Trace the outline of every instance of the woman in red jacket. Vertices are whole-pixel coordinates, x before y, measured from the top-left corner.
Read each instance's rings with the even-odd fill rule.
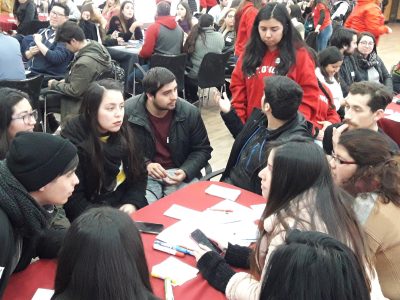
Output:
[[[356,5],[352,12],[345,23],[345,27],[354,29],[358,32],[370,32],[375,36],[376,42],[378,45],[379,38],[382,34],[391,33],[392,29],[384,24],[385,19],[380,7],[381,0],[358,0]]]
[[[310,3],[312,9],[313,21],[315,30],[318,34],[317,39],[317,48],[318,52],[326,48],[329,40],[332,34],[332,23],[329,9],[325,1],[326,0],[311,0]]]
[[[232,104],[241,119],[244,123],[255,107],[260,108],[263,94],[263,78],[267,76],[282,75],[287,76],[297,82],[302,88],[304,93],[302,102],[299,109],[306,119],[316,127],[320,127],[316,118],[318,111],[320,94],[317,80],[314,69],[315,65],[301,37],[292,24],[287,10],[285,5],[276,3],[268,3],[265,7],[260,10],[254,22],[249,43],[246,47],[244,54],[240,57],[236,66],[232,74],[231,84],[230,88],[232,93]]]
[[[263,0],[243,0],[238,7],[235,16],[235,31],[237,36],[235,46],[235,55],[239,57],[244,51],[246,44],[250,37],[254,21],[258,13],[258,10],[261,8]]]

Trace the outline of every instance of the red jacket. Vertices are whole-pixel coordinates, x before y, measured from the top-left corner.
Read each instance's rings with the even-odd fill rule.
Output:
[[[321,10],[325,12],[325,16],[322,25],[321,23],[320,31],[324,30],[325,28],[331,24],[331,19],[330,12],[327,6],[322,3],[318,3],[315,7],[313,13],[313,17],[314,27],[316,27],[318,23],[321,14]]]
[[[237,22],[238,26],[236,39],[235,46],[235,55],[240,56],[244,51],[246,44],[250,37],[254,21],[258,13],[258,9],[254,7],[253,2],[247,2],[240,11],[236,12],[235,22]]]
[[[341,122],[340,116],[338,114],[332,101],[333,97],[329,87],[322,83],[321,83],[330,98],[329,99],[321,89],[319,89],[319,97],[317,113],[315,118],[315,122],[313,124],[316,128],[321,129],[324,125],[316,123],[319,121],[328,121],[334,124]]]
[[[358,0],[358,1],[352,12],[345,22],[345,27],[354,29],[358,32],[369,32],[374,35],[378,44],[379,36],[383,34],[388,33],[388,27],[384,25],[385,18],[378,4],[373,0]]]
[[[203,9],[204,8],[212,7],[218,4],[216,0],[200,0],[200,5]]]
[[[279,49],[271,52],[269,50],[264,57],[260,67],[257,68],[256,75],[249,77],[244,76],[242,72],[242,56],[240,57],[232,75],[230,88],[232,93],[232,105],[235,109],[238,115],[244,123],[250,115],[254,107],[261,108],[261,99],[264,94],[264,89],[263,78],[267,76],[273,76],[274,74],[276,63],[279,53]],[[289,71],[287,76],[299,84],[302,88],[304,93],[302,102],[300,105],[299,110],[304,116],[308,120],[316,127],[320,126],[317,122],[318,111],[320,108],[320,92],[315,72],[315,66],[313,61],[308,52],[305,48],[299,48],[296,53],[296,64]]]

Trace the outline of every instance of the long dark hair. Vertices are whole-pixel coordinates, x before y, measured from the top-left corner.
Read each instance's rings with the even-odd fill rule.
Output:
[[[109,79],[105,79],[90,84],[85,94],[80,110],[80,114],[83,121],[83,125],[87,134],[87,138],[82,146],[88,154],[90,158],[90,166],[91,170],[87,170],[93,182],[98,183],[94,192],[100,193],[102,185],[102,178],[104,178],[104,157],[103,144],[100,140],[101,133],[99,132],[98,113],[99,108],[106,90],[114,90],[122,92],[122,87],[120,83],[114,80]],[[127,159],[128,165],[123,167],[128,180],[132,181],[140,176],[142,168],[139,159],[138,150],[134,138],[134,134],[132,130],[129,126],[125,116],[122,126],[118,132],[110,132],[108,142],[119,141]]]
[[[269,241],[273,236],[275,229],[282,227],[288,229],[287,218],[295,219],[295,225],[309,227],[309,230],[318,230],[318,225],[323,225],[326,229],[328,234],[351,247],[355,253],[365,264],[369,264],[363,237],[363,233],[351,208],[352,197],[337,187],[333,181],[329,164],[322,149],[314,143],[299,138],[287,142],[283,142],[273,145],[269,153],[274,155],[271,176],[270,189],[267,204],[259,222],[259,237],[252,260],[252,269],[261,274],[260,264],[261,260],[260,253],[261,242],[266,237]],[[273,231],[267,233],[264,227],[264,220],[274,215],[276,218]],[[302,219],[299,214],[304,202],[309,214],[309,220]]]
[[[364,300],[370,300],[370,295],[366,279],[363,272],[364,266],[362,261],[353,252],[349,247],[326,234],[319,232],[312,231],[308,232],[302,232],[298,230],[290,230],[286,236],[285,243],[274,250],[268,262],[266,274],[263,283],[259,300],[274,300],[278,299],[293,300],[305,300],[314,299],[335,300],[339,299],[344,300],[351,300],[355,299]]]
[[[128,23],[132,24],[136,20],[135,17],[134,13],[132,17],[132,18],[127,20],[123,14],[123,10],[124,8],[127,4],[131,4],[134,5],[132,1],[128,0],[129,1],[125,1],[121,4],[119,17],[120,23],[122,28],[125,33],[129,31],[129,27]],[[131,21],[132,23],[130,23]]]
[[[155,298],[152,294],[147,263],[140,234],[133,220],[126,214],[116,209],[107,207],[100,207],[91,209],[79,216],[71,225],[67,233],[62,247],[60,251],[55,281],[55,292],[52,299],[64,299],[85,300],[94,299],[98,300],[119,299],[123,300]]]
[[[185,1],[180,1],[177,6],[181,5],[185,8],[186,12],[186,14],[183,20],[181,21],[187,21],[187,22],[189,26],[189,30],[191,30],[193,26],[192,19],[193,17],[192,12],[190,8],[188,3]]]
[[[278,44],[280,61],[275,68],[275,73],[278,75],[286,75],[290,69],[296,62],[296,49],[306,46],[305,45],[298,31],[294,28],[285,5],[277,3],[268,3],[265,7],[260,10],[255,19],[252,29],[250,39],[246,46],[244,53],[242,67],[242,72],[247,76],[251,76],[255,74],[257,66],[259,67],[268,49],[264,42],[261,40],[258,28],[260,21],[267,20],[274,18],[282,24],[283,28],[283,35],[281,40]]]
[[[14,89],[5,87],[6,88],[0,88],[0,149],[0,160],[5,158],[6,153],[8,150],[11,142],[11,138],[10,138],[8,133],[8,129],[12,120],[12,116],[14,112],[14,106],[22,100],[26,98],[29,102],[29,96],[25,93],[19,90]]]
[[[324,77],[325,81],[328,83],[333,83],[329,77],[328,73],[327,73],[325,68],[330,64],[334,64],[340,61],[343,61],[343,55],[337,47],[333,46],[329,46],[318,53],[318,60],[320,68],[321,73]],[[334,76],[334,77],[338,82],[339,80],[339,72],[337,72]]]
[[[379,194],[382,201],[385,203],[391,202],[400,208],[400,156],[393,154],[387,141],[382,134],[368,129],[357,129],[355,130],[347,131],[340,136],[339,140],[339,144],[345,148],[351,157],[357,164],[357,169],[355,173],[344,185],[345,189],[354,196],[360,193],[375,192]]]
[[[213,25],[213,18],[211,15],[207,14],[203,14],[199,19],[199,23],[194,26],[193,27],[188,36],[186,40],[183,48],[183,52],[185,52],[189,54],[192,54],[195,50],[195,45],[198,38],[202,39],[203,45],[205,45],[206,39],[206,35],[205,31],[211,26]]]

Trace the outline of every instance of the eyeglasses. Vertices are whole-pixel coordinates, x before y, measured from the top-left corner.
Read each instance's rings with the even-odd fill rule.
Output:
[[[372,42],[361,41],[360,44],[364,46],[374,46],[374,44],[376,43]]]
[[[351,164],[358,164],[355,162],[345,161],[341,159],[332,151],[331,156],[331,160],[334,159],[335,163],[340,164],[350,165]]]
[[[62,16],[66,16],[64,14],[58,13],[54,11],[50,11],[50,15],[53,15],[57,17]]]
[[[11,119],[13,120],[22,119],[25,125],[29,125],[29,121],[30,123],[33,119],[35,122],[38,118],[38,114],[37,110],[34,110],[30,113],[28,113],[20,116],[12,117]]]

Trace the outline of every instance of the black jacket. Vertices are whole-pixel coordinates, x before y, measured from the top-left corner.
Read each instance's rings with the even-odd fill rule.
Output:
[[[235,165],[241,150],[248,140],[260,125],[261,126],[267,127],[267,119],[264,113],[260,109],[255,108],[249,118],[244,125],[233,108],[228,114],[220,113],[228,129],[235,139],[225,170],[221,178],[222,181],[229,176],[230,172]],[[269,141],[273,141],[286,139],[296,135],[306,137],[311,139],[311,130],[309,124],[305,119],[302,114],[298,113],[296,117],[290,120],[279,128],[270,132]],[[256,193],[261,194],[260,181],[258,177],[258,169],[253,174],[251,182],[253,183],[253,187],[244,187],[239,185],[239,187],[244,188]]]
[[[170,129],[169,142],[169,146],[172,160],[177,167],[183,170],[186,174],[185,182],[190,182],[193,178],[201,176],[200,171],[207,163],[211,156],[212,148],[209,141],[206,129],[198,109],[188,102],[182,99],[178,98],[174,112],[174,114]],[[141,145],[143,149],[146,162],[152,161],[156,153],[155,140],[147,115],[145,94],[141,94],[129,99],[125,103],[125,112],[138,140],[141,141]]]
[[[81,117],[77,116],[69,121],[61,133],[62,136],[70,140],[78,149],[79,163],[76,174],[80,182],[76,187],[72,195],[64,206],[65,211],[67,216],[71,221],[77,217],[85,210],[92,206],[101,205],[109,205],[115,207],[119,207],[125,204],[132,204],[138,209],[143,207],[148,204],[145,198],[145,192],[147,181],[147,174],[144,164],[141,167],[140,178],[128,178],[115,189],[117,175],[120,171],[121,160],[125,171],[128,175],[127,168],[128,164],[126,152],[121,146],[119,134],[111,136],[103,146],[104,160],[103,159],[104,172],[104,178],[102,178],[102,186],[99,195],[95,192],[97,183],[93,179],[90,172],[91,168],[91,161],[89,153],[85,150],[84,143],[87,138],[85,127]],[[139,155],[139,161],[143,162],[142,154],[139,151],[135,154]],[[136,149],[140,149],[137,145]]]
[[[20,271],[26,268],[30,263],[32,259],[38,256],[41,258],[55,258],[61,246],[66,230],[54,230],[48,228],[50,216],[48,212],[37,203],[11,173],[6,165],[6,160],[2,160],[0,163],[0,249],[0,268],[4,268],[0,277],[0,300],[12,273]]]
[[[340,85],[342,89],[343,95],[345,97],[348,95],[349,89],[352,83],[361,81],[361,78],[358,69],[357,64],[353,55],[348,56],[346,55],[345,54],[342,65],[340,68],[339,73],[339,77]]]

